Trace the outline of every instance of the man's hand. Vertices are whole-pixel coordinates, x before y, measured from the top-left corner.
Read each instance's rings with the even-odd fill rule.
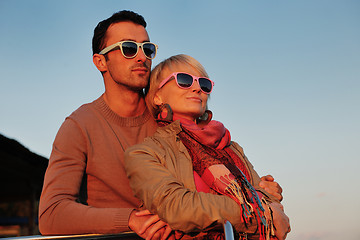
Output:
[[[154,240],[161,239],[163,240],[168,238],[172,231],[168,224],[163,221],[156,215],[152,214],[147,210],[139,211],[135,210],[130,214],[129,221],[129,228],[135,232],[139,236],[147,240]],[[170,237],[174,239],[174,236]]]
[[[276,182],[275,182],[273,177],[271,175],[268,175],[261,177],[261,182],[260,180],[259,186],[266,190],[266,191],[272,195],[280,201],[282,201],[283,198],[282,193],[282,189],[280,185]]]
[[[284,240],[289,232],[291,231],[289,219],[285,213],[284,213],[282,204],[273,202],[275,203],[270,203],[270,207],[272,211],[273,217],[274,226],[275,230],[275,236],[280,240]]]

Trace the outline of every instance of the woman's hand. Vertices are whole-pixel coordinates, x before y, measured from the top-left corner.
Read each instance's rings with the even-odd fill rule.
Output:
[[[275,229],[275,235],[279,240],[283,240],[285,239],[287,235],[291,230],[289,219],[283,210],[283,205],[279,203],[273,202],[275,203],[270,203],[269,205],[272,211],[274,227]]]
[[[282,201],[283,198],[282,193],[282,189],[280,185],[278,183],[274,181],[274,179],[271,175],[262,176],[259,185],[261,187],[270,194],[272,195],[280,201]]]

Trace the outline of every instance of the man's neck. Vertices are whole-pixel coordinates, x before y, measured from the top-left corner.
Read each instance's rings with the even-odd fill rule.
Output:
[[[117,114],[122,117],[134,117],[143,114],[146,107],[144,97],[142,93],[140,92],[129,91],[125,91],[114,93],[116,92],[105,91],[104,95],[104,99],[106,103],[110,108],[113,111]]]

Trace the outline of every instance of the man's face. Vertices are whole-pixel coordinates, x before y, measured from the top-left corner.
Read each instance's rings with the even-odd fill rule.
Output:
[[[108,71],[104,74],[104,78],[110,78],[118,84],[137,91],[145,87],[148,83],[151,67],[151,60],[146,58],[142,50],[138,49],[137,55],[133,58],[125,58],[122,54],[120,49],[114,50],[107,53],[107,60],[106,62]],[[105,38],[105,44],[104,48],[118,42],[126,40],[130,40],[141,43],[149,41],[149,37],[144,27],[140,25],[130,22],[119,22],[111,25],[108,29]]]

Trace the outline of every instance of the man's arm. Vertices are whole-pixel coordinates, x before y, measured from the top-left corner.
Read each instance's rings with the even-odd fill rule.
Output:
[[[53,150],[49,162],[48,168],[45,175],[44,184],[39,206],[39,228],[41,233],[45,235],[77,234],[90,233],[115,233],[129,231],[128,225],[128,221],[132,208],[100,208],[89,206],[78,202],[80,187],[87,162],[87,158],[86,154],[87,144],[83,133],[76,123],[72,119],[67,119],[60,128],[53,145]]]

